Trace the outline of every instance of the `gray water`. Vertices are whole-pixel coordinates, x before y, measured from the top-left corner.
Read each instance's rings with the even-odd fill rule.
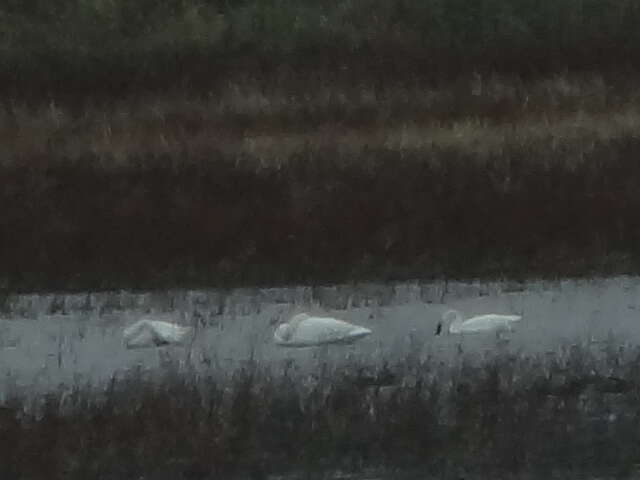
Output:
[[[234,290],[225,292],[216,290],[179,290],[139,293],[122,291],[93,293],[8,295],[2,301],[0,322],[0,394],[4,394],[7,385],[40,391],[79,381],[99,382],[137,365],[150,369],[161,368],[162,356],[169,356],[181,362],[190,359],[193,365],[210,365],[212,361],[223,368],[231,368],[251,356],[259,362],[277,364],[291,358],[302,366],[313,363],[321,353],[333,363],[354,360],[379,364],[381,357],[391,360],[410,354],[451,359],[461,341],[458,336],[434,336],[437,323],[445,309],[455,308],[467,315],[487,313],[520,314],[524,316],[505,348],[517,352],[543,352],[574,342],[605,339],[610,334],[631,344],[640,343],[640,276],[574,281],[511,283],[407,283],[396,285],[355,285]],[[333,346],[323,353],[318,348],[290,349],[274,346],[272,336],[279,315],[290,313],[292,308],[328,314],[373,329],[373,334],[351,346]],[[150,313],[172,319],[182,324],[198,326],[192,347],[175,346],[144,350],[126,350],[122,344],[122,329],[141,315]],[[496,348],[495,337],[483,335],[463,338],[462,343],[465,352],[483,352]]]

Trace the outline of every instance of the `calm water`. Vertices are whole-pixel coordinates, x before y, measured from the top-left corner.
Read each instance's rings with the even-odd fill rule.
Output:
[[[523,284],[476,284],[448,283],[417,284],[279,288],[275,289],[245,289],[230,291],[172,291],[141,293],[113,292],[64,295],[11,295],[4,299],[0,321],[0,375],[5,379],[1,384],[39,390],[82,379],[100,380],[138,364],[152,369],[158,367],[161,359],[158,350],[126,350],[122,345],[122,329],[144,313],[155,313],[189,325],[199,325],[191,356],[195,365],[213,361],[222,366],[232,366],[252,355],[261,362],[277,364],[291,358],[302,366],[313,363],[320,353],[318,349],[283,349],[272,344],[273,325],[279,314],[292,306],[322,312],[371,328],[375,333],[353,346],[332,346],[328,350],[329,362],[339,362],[354,359],[379,363],[381,358],[395,359],[408,353],[453,358],[460,340],[453,336],[434,337],[435,328],[444,310],[455,307],[466,315],[486,313],[517,313],[525,316],[505,348],[518,352],[546,351],[561,345],[591,338],[604,339],[609,334],[640,345],[640,277],[619,277],[607,279],[584,281],[534,282]],[[495,339],[491,335],[463,339],[465,352],[482,352],[495,348]],[[186,347],[164,347],[161,354],[184,360],[188,354]]]

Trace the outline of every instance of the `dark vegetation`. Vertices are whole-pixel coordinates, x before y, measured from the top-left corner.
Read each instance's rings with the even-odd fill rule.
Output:
[[[638,68],[640,56],[640,6],[633,0],[560,0],[542,4],[534,0],[391,0],[312,1],[308,0],[114,0],[6,0],[0,8],[0,65],[0,86],[4,91],[35,96],[120,95],[123,91],[140,92],[185,89],[203,92],[224,84],[230,78],[245,76],[273,81],[285,71],[296,72],[285,76],[292,85],[321,73],[329,82],[358,84],[365,80],[393,81],[415,77],[438,82],[476,71],[514,73],[529,76],[569,69],[587,71],[623,71]]]
[[[573,275],[634,270],[639,264],[639,199],[636,188],[640,181],[640,140],[628,138],[594,143],[589,152],[516,145],[484,158],[443,148],[428,153],[375,149],[356,156],[342,155],[334,149],[302,152],[290,158],[285,168],[239,165],[224,155],[182,158],[179,167],[168,158],[141,159],[135,169],[103,169],[93,157],[36,168],[23,165],[4,168],[0,187],[0,228],[3,233],[0,261],[9,286],[99,288],[131,286],[272,284],[290,282],[343,282],[355,279],[382,280],[432,276]]]
[[[19,1],[4,2],[0,8],[0,283],[4,290],[135,288],[396,280],[439,277],[559,276],[637,272],[639,264],[637,206],[639,103],[637,93],[640,8],[634,0],[562,0],[542,3],[531,0],[357,0],[336,2],[251,0],[241,1]]]
[[[142,371],[132,371],[101,388],[80,385],[64,387],[31,403],[17,390],[6,398],[0,410],[0,472],[3,478],[55,479],[118,478],[176,479],[263,478],[270,474],[303,473],[319,475],[330,470],[355,471],[378,467],[420,471],[420,478],[520,478],[526,474],[544,478],[592,478],[633,478],[640,456],[639,349],[610,343],[600,349],[585,345],[568,346],[548,356],[496,354],[479,361],[467,358],[448,366],[414,356],[392,365],[380,364],[375,372],[355,363],[337,368],[319,363],[309,376],[290,365],[268,368],[250,361],[230,372],[214,368],[198,373],[169,365],[159,380]]]

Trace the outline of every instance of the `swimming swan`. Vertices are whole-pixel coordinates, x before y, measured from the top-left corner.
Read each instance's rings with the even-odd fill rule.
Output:
[[[493,331],[497,333],[505,331],[512,331],[512,324],[521,320],[523,316],[515,315],[489,314],[475,316],[464,320],[460,312],[453,310],[447,310],[442,317],[442,321],[437,324],[436,335],[440,335],[442,331],[443,322],[449,325],[448,332],[454,334],[479,333]]]
[[[156,347],[173,344],[178,344],[182,343],[186,336],[192,332],[192,327],[182,326],[172,323],[163,321],[146,319],[141,319],[128,327],[124,330],[123,335],[126,348],[130,349],[141,348]]]
[[[274,332],[274,339],[276,344],[285,347],[304,347],[335,344],[351,344],[360,339],[369,335],[373,332],[367,328],[351,324],[342,320],[329,317],[321,317],[311,316],[305,313],[300,313],[292,317],[288,322],[280,324]]]

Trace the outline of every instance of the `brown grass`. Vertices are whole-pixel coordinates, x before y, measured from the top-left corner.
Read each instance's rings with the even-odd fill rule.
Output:
[[[636,272],[640,261],[636,182],[640,169],[635,159],[639,150],[640,102],[630,79],[564,75],[526,84],[514,77],[466,78],[442,88],[402,84],[386,88],[333,86],[294,92],[288,97],[276,86],[261,88],[247,81],[202,99],[185,95],[133,98],[111,104],[62,104],[32,105],[4,102],[0,126],[0,281],[11,288],[108,288],[189,285],[238,285],[430,278],[442,276],[580,275]]]
[[[620,83],[606,82],[600,75],[582,77],[558,76],[528,84],[513,78],[497,76],[463,79],[449,87],[429,88],[418,85],[379,89],[364,85],[357,88],[324,87],[290,95],[274,86],[265,91],[257,83],[236,84],[206,98],[190,98],[184,95],[132,98],[109,105],[70,108],[52,101],[48,105],[30,106],[6,102],[0,112],[0,134],[2,157],[5,165],[33,156],[52,154],[57,158],[75,158],[88,154],[104,159],[106,165],[122,165],[141,155],[198,156],[213,152],[258,158],[267,164],[281,164],[300,152],[330,147],[350,155],[360,155],[365,149],[416,150],[428,152],[433,148],[451,148],[464,153],[495,153],[510,145],[543,142],[572,145],[619,138],[637,135],[640,116],[640,95]]]

